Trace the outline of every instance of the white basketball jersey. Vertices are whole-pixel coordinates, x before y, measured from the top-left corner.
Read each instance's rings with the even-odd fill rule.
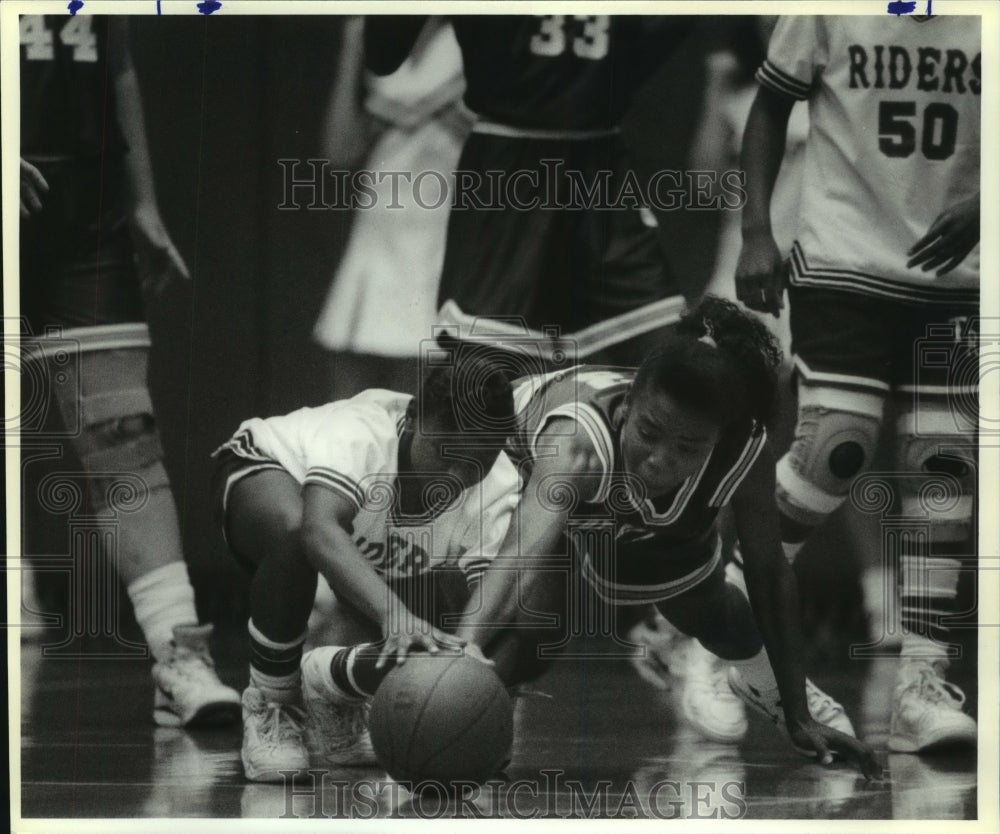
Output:
[[[980,172],[981,18],[968,16],[900,17],[878,16],[793,16],[780,18],[770,41],[767,59],[756,74],[759,82],[773,90],[809,102],[810,131],[806,148],[802,207],[792,258],[791,282],[796,285],[832,288],[905,300],[976,304],[978,300],[979,246],[957,267],[940,278],[916,268],[906,269],[907,252],[944,209],[979,192]]]
[[[411,396],[373,388],[350,399],[298,410],[287,415],[246,420],[223,448],[249,460],[277,462],[301,484],[318,484],[338,492],[357,508],[351,536],[357,546],[379,572],[388,578],[411,576],[441,565],[456,565],[468,574],[482,569],[496,556],[519,497],[519,475],[503,452],[483,481],[464,491],[437,515],[413,519],[399,519],[393,510],[397,486],[399,442]]]

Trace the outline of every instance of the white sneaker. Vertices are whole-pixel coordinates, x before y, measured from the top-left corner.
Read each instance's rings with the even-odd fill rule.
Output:
[[[173,630],[172,653],[168,660],[154,664],[152,673],[156,686],[154,701],[154,720],[159,726],[174,727],[236,722],[240,713],[240,696],[235,690],[224,685],[217,676],[208,648],[208,640],[214,628],[211,624],[199,626],[176,626]]]
[[[745,736],[748,726],[744,705],[730,688],[727,680],[726,667],[722,662],[696,642],[690,650],[681,698],[681,710],[688,724],[709,740],[725,744],[737,743]]]
[[[856,733],[852,723],[842,705],[818,687],[807,676],[805,683],[808,709],[814,720],[849,736],[856,738]]]
[[[306,771],[310,766],[309,757],[303,738],[304,715],[300,707],[269,702],[262,691],[250,685],[244,692],[242,697],[243,733],[241,756],[245,774],[248,780],[260,782],[285,782],[289,771]]]
[[[342,647],[326,646],[304,654],[301,665],[303,701],[306,717],[306,743],[314,765],[337,766],[362,766],[378,764],[371,742],[368,727],[369,699],[354,699],[328,683],[331,657]]]
[[[767,690],[759,690],[746,682],[738,668],[734,666],[728,670],[728,682],[731,689],[746,703],[764,715],[776,725],[787,731],[784,711],[777,686]],[[839,703],[820,689],[807,678],[806,683],[807,706],[814,720],[855,738],[856,736],[853,726],[844,709]],[[812,757],[816,756],[816,752],[794,745],[801,754]]]
[[[941,673],[932,663],[924,660],[903,661],[898,674],[890,722],[889,750],[895,752],[919,752],[935,746],[956,745],[975,745],[977,741],[977,725],[973,718],[962,711],[966,696],[955,684],[945,681]]]

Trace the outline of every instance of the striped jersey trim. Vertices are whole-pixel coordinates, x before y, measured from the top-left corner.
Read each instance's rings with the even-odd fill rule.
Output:
[[[736,464],[730,469],[709,501],[709,505],[720,507],[727,504],[753,466],[766,444],[766,431],[762,430],[758,434],[751,436],[747,442]]]
[[[813,369],[798,355],[793,355],[793,363],[796,371],[808,384],[816,386],[825,385],[836,388],[857,389],[882,393],[887,392],[891,389],[889,383],[875,378],[869,378],[846,374],[818,371]]]
[[[721,539],[717,539],[713,555],[705,564],[683,576],[663,583],[639,585],[612,582],[600,576],[596,571],[588,554],[584,556],[582,567],[583,576],[602,599],[617,605],[636,605],[652,603],[672,598],[687,592],[710,577],[721,561]]]
[[[813,286],[906,301],[946,303],[979,307],[979,288],[959,288],[938,286],[932,283],[922,286],[905,283],[854,270],[825,268],[821,269],[810,266],[798,241],[792,247],[791,260],[790,283],[795,286]]]
[[[714,451],[706,458],[700,470],[685,481],[669,508],[662,513],[657,512],[652,501],[648,499],[638,502],[629,489],[628,494],[630,503],[638,510],[644,522],[650,526],[663,526],[672,524],[677,520],[686,508],[693,494],[697,488],[714,454]]]
[[[808,99],[812,84],[804,82],[782,70],[766,58],[756,72],[756,80],[762,85],[776,92],[793,97],[797,100],[803,100]]]
[[[480,118],[476,120],[472,128],[473,133],[510,138],[515,138],[549,140],[567,140],[574,141],[595,139],[608,137],[619,133],[620,129],[616,126],[608,128],[584,129],[559,129],[525,128],[495,122]]]
[[[605,348],[616,345],[636,336],[676,323],[686,309],[686,302],[683,296],[678,295],[656,301],[559,337],[551,337],[540,331],[510,324],[502,319],[471,315],[464,312],[453,299],[446,299],[438,313],[438,323],[445,332],[464,341],[487,343],[494,347],[521,354],[525,352],[527,339],[533,354],[540,355],[548,361],[561,365],[570,356],[582,360]]]
[[[896,386],[895,390],[899,392],[910,393],[920,393],[938,395],[942,397],[948,397],[957,394],[973,394],[978,393],[979,389],[978,383],[967,384],[957,383],[943,385],[917,384],[909,384]]]
[[[211,453],[211,457],[216,457],[224,450],[229,450],[241,458],[258,461],[272,461],[272,458],[258,450],[254,444],[252,434],[249,429],[243,429]]]
[[[602,472],[600,484],[597,494],[590,501],[602,501],[606,496],[610,486],[611,476],[614,465],[614,446],[609,430],[599,413],[590,405],[578,402],[557,407],[545,414],[531,440],[531,448],[533,457],[539,437],[551,420],[562,417],[570,419],[582,427],[590,439],[601,462]]]

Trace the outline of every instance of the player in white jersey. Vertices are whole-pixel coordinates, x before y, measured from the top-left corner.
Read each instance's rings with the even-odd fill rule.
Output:
[[[962,370],[975,367],[979,289],[980,23],[979,17],[789,17],[780,19],[757,77],[761,85],[748,119],[743,150],[748,198],[743,217],[743,245],[736,273],[738,297],[749,306],[779,315],[786,274],[770,228],[769,205],[781,158],[788,115],[795,100],[808,100],[810,121],[799,222],[787,277],[793,352],[799,387],[799,419],[793,446],[778,464],[777,489],[786,553],[792,559],[808,534],[845,500],[855,481],[870,465],[890,394],[896,413],[897,470],[880,485],[895,489],[899,516],[919,522],[931,535],[903,536],[900,555],[903,656],[894,696],[889,749],[913,753],[949,743],[976,743],[976,723],[961,710],[965,695],[943,677],[951,654],[940,618],[954,608],[961,557],[973,556],[978,391],[975,376]],[[926,490],[944,489],[949,500],[928,501]]]
[[[305,630],[320,573],[341,601],[380,629],[382,655],[403,657],[412,648],[436,652],[439,644],[459,645],[438,627],[445,612],[461,612],[468,601],[468,584],[498,550],[517,499],[518,474],[501,450],[512,422],[513,404],[509,381],[486,360],[474,358],[466,363],[432,369],[416,397],[372,389],[348,400],[272,418],[247,420],[217,452],[215,492],[223,530],[233,554],[254,573],[250,591],[250,684],[243,694],[244,732],[242,758],[248,780],[282,781],[281,771],[303,770],[314,764],[357,762],[372,757],[363,737],[335,735],[351,749],[322,749],[331,723],[361,725],[360,707],[342,710],[311,690],[300,671]]]

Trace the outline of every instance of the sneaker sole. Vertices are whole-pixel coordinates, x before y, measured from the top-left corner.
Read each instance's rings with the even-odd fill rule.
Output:
[[[302,767],[252,768],[241,755],[245,777],[248,781],[264,783],[279,783],[283,784],[289,781],[293,781],[301,775],[309,770],[308,764]],[[288,775],[293,772],[291,776]]]
[[[728,733],[719,732],[693,719],[691,710],[688,705],[686,700],[682,699],[682,713],[687,723],[709,741],[724,744],[733,744],[742,741],[748,730],[748,725],[745,720],[740,727]]]
[[[333,767],[379,767],[380,764],[374,754],[359,754],[355,755],[346,755],[343,757],[333,757],[328,755],[325,757],[317,757],[313,760],[319,762],[320,766]]]

